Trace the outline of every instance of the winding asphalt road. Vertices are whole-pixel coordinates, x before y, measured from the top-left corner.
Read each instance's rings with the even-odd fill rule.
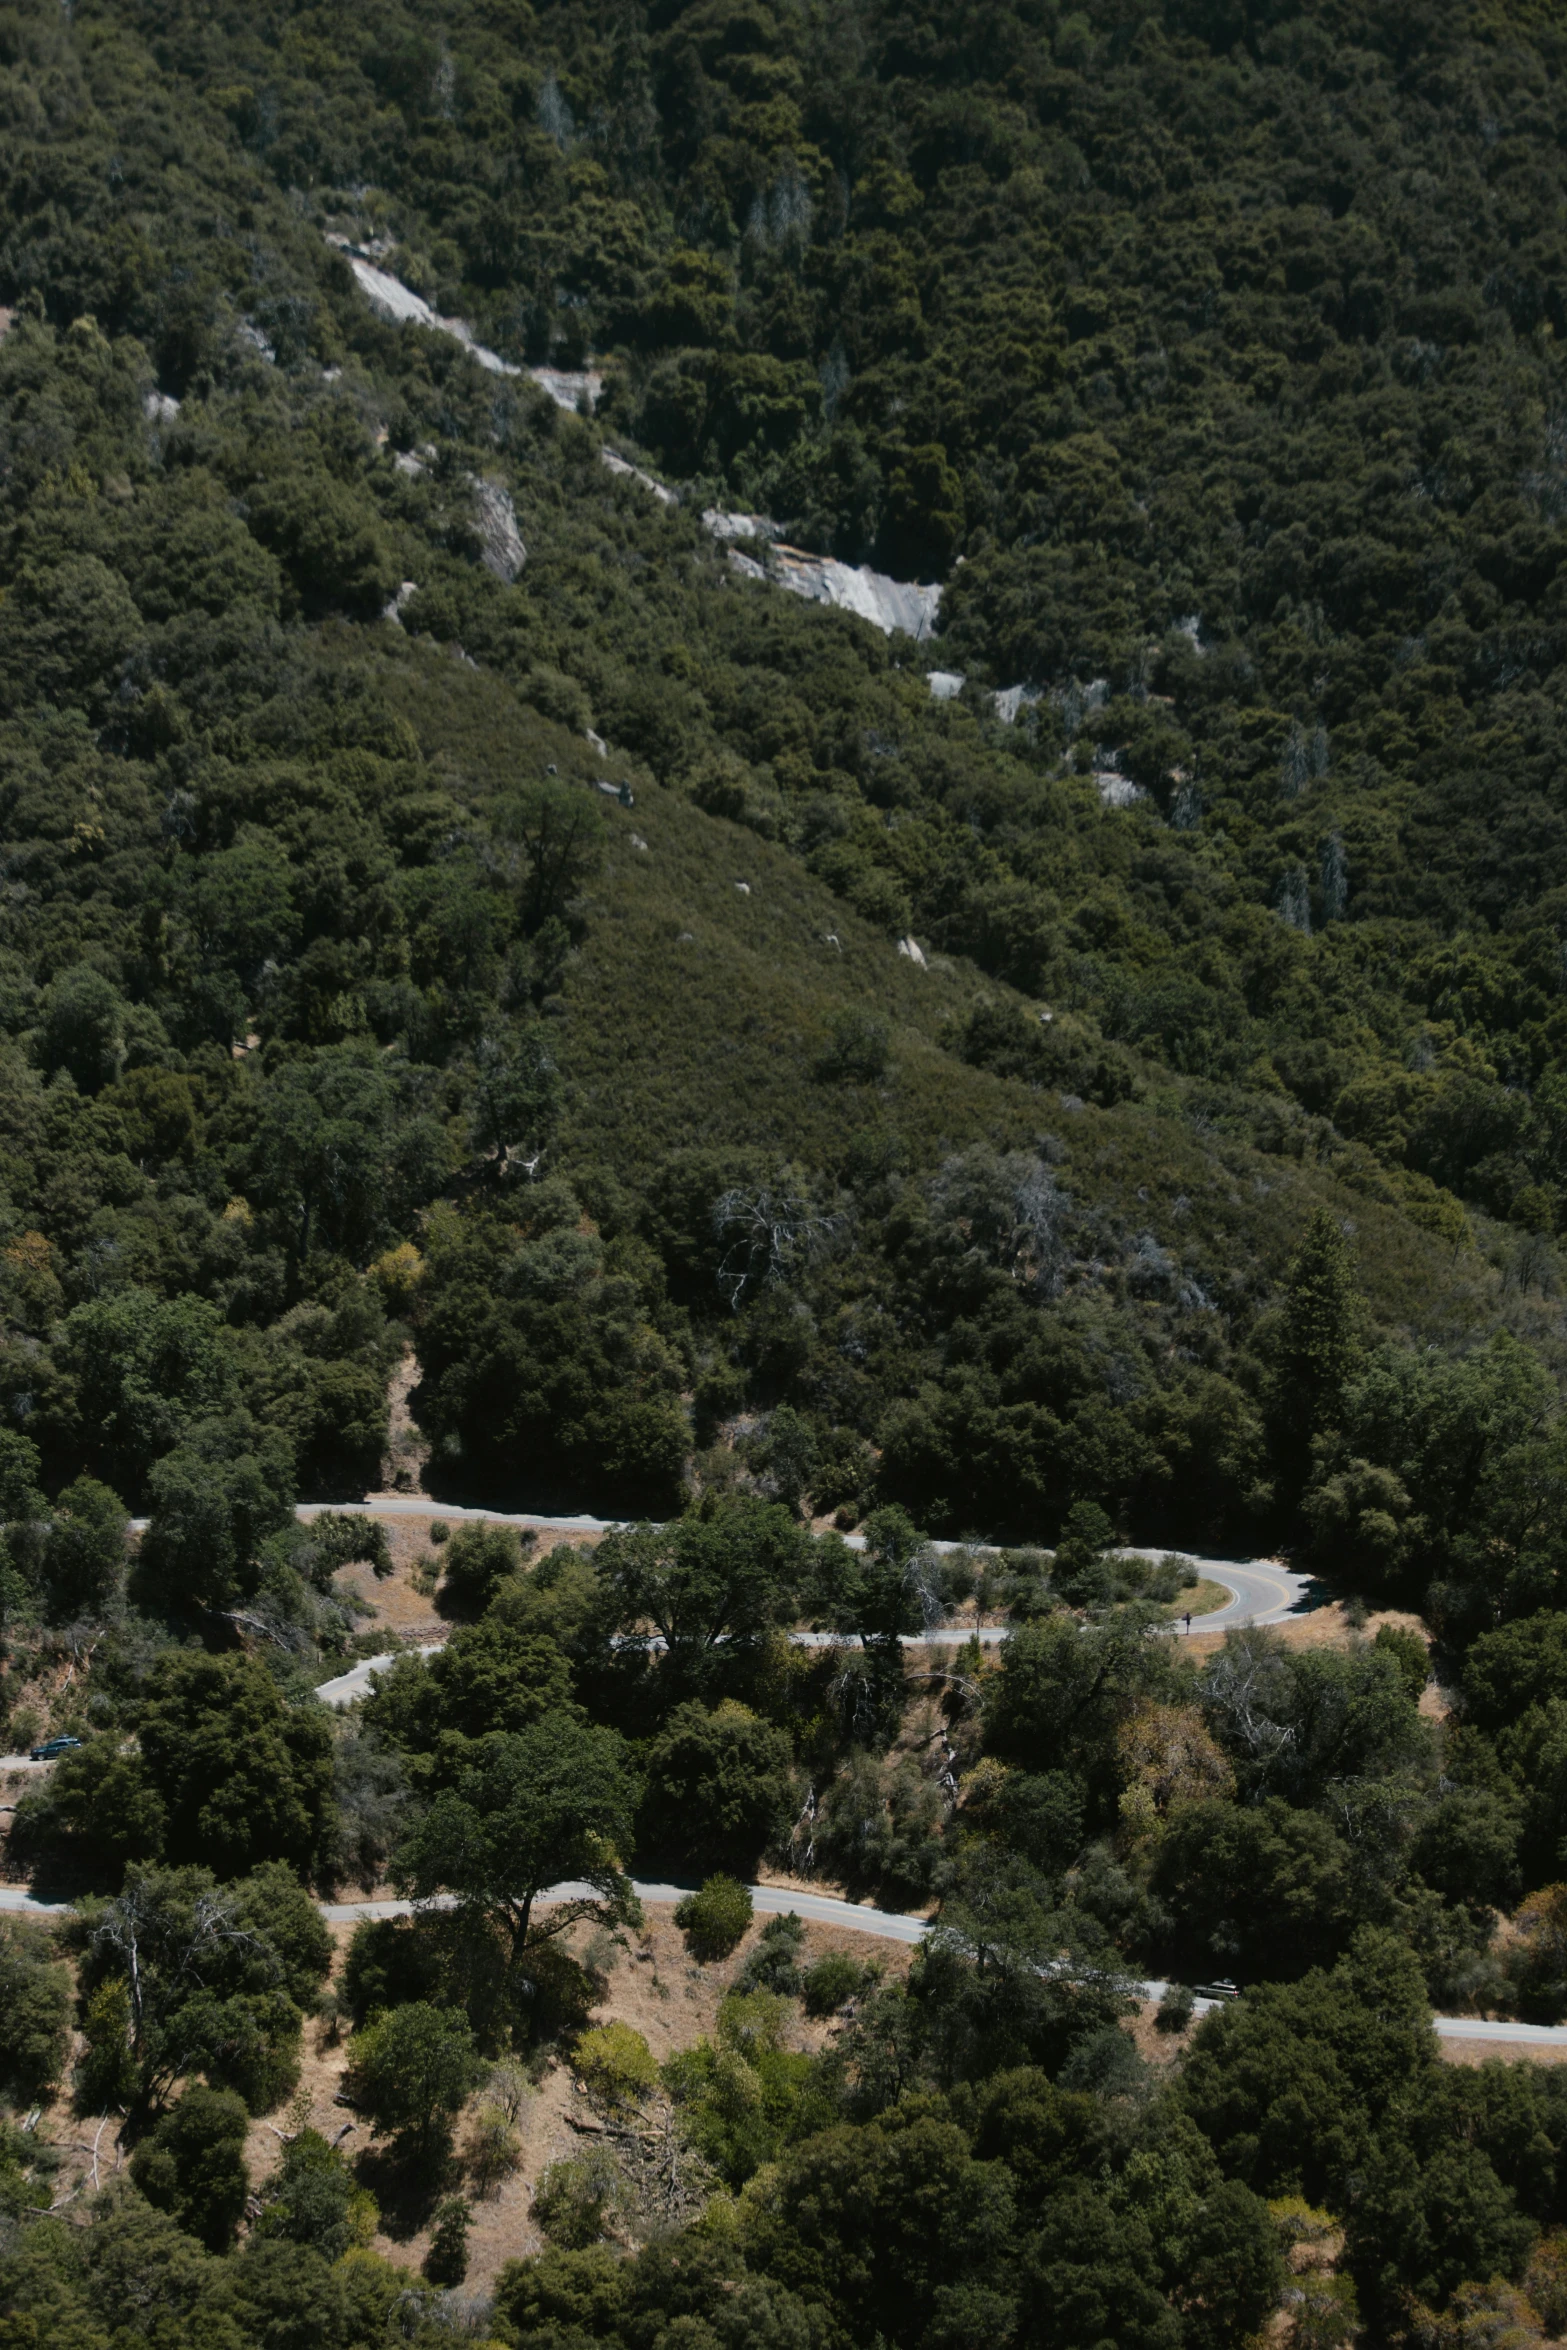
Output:
[[[1271,1562],[1217,1560],[1180,1553],[1201,1577],[1224,1586],[1232,1595],[1227,1605],[1170,1627],[1174,1633],[1220,1631],[1246,1623],[1273,1624],[1309,1607],[1310,1580]],[[358,1503],[301,1505],[297,1514],[306,1521],[324,1512],[356,1510],[382,1518],[440,1517],[448,1521],[497,1523],[535,1532],[606,1534],[615,1522],[587,1516],[563,1517],[435,1503],[423,1497],[380,1497]],[[765,1914],[793,1910],[806,1919],[905,1944],[919,1943],[929,1926],[924,1918],[880,1911],[810,1892],[757,1886],[751,1889],[756,1910]],[[1498,2024],[1470,2018],[1436,2018],[1435,2029],[1445,2036],[1567,2045],[1567,2028]],[[432,1647],[368,1657],[316,1690],[323,1702],[341,1708],[370,1693],[371,1676],[393,1662],[395,1653],[432,1654]],[[322,1905],[324,1916],[339,1921],[409,1914],[412,1904],[389,1901]],[[64,1906],[39,1902],[19,1888],[0,1886],[0,1911],[55,1915]],[[906,1646],[962,1645],[976,1634],[963,1627],[941,1627],[906,1639]],[[686,1888],[638,1882],[638,1897],[653,1903],[676,1903]],[[828,1645],[836,1635],[798,1632],[790,1637],[803,1645]],[[1006,1627],[981,1627],[976,1636],[986,1644],[1006,1639]],[[0,1757],[0,1770],[43,1769],[19,1757]],[[560,1886],[554,1896],[564,1899],[587,1888]],[[1163,1984],[1141,1985],[1147,1996],[1161,1996]],[[1171,1554],[1145,1550],[1132,1554],[1152,1559]],[[966,1546],[938,1542],[936,1549],[947,1552]],[[864,1538],[846,1537],[857,1548]]]
[[[1222,1585],[1232,1594],[1226,1605],[1168,1627],[1175,1636],[1226,1630],[1248,1623],[1272,1625],[1310,1606],[1311,1580],[1274,1562],[1232,1561],[1141,1548],[1127,1554],[1152,1560],[1171,1555],[1187,1560],[1197,1577]],[[422,1497],[379,1497],[359,1503],[301,1505],[297,1513],[305,1522],[320,1514],[352,1511],[383,1518],[438,1517],[446,1521],[496,1524],[532,1532],[604,1534],[618,1522],[587,1516],[552,1516],[437,1503]],[[372,1674],[386,1669],[399,1651],[364,1658],[346,1673],[319,1685],[316,1693],[327,1705],[340,1708],[368,1695]],[[904,1639],[907,1647],[960,1646],[975,1637],[988,1646],[1006,1640],[1007,1626],[939,1627]],[[789,1636],[796,1645],[829,1646],[840,1636],[829,1633],[797,1632]],[[970,1546],[936,1541],[931,1547],[944,1554]],[[403,1653],[429,1654],[442,1644],[433,1643]],[[863,1547],[863,1536],[847,1535],[849,1547]]]
[[[1186,1560],[1203,1578],[1222,1584],[1233,1593],[1229,1605],[1193,1619],[1193,1630],[1226,1629],[1245,1622],[1273,1623],[1304,1609],[1312,1579],[1289,1571],[1276,1561],[1233,1561],[1149,1548],[1133,1548],[1126,1554],[1154,1561],[1167,1555]],[[499,1524],[523,1531],[605,1535],[622,1522],[587,1516],[554,1516],[536,1513],[510,1513],[481,1507],[447,1504],[424,1497],[376,1496],[361,1502],[300,1504],[296,1515],[306,1521],[325,1513],[355,1512],[381,1518],[438,1518],[446,1521]],[[930,1546],[940,1554],[995,1546],[936,1541]],[[844,1538],[851,1549],[863,1547],[864,1536],[850,1534]],[[949,1636],[964,1641],[971,1635],[964,1630]],[[980,1636],[1005,1637],[998,1630]]]
[[[877,1939],[909,1946],[922,1942],[931,1925],[928,1918],[885,1912],[802,1890],[758,1885],[750,1888],[755,1910],[761,1914],[795,1913],[806,1921],[836,1926]],[[1443,2039],[1501,2043],[1516,2047],[1567,2048],[1567,2026],[1541,2026],[1471,2017],[1432,2016],[1433,2029]],[[328,1921],[345,1923],[411,1914],[415,1904],[386,1900],[355,1903],[321,1903],[322,1914]],[[0,1886],[0,1911],[45,1917],[62,1914],[68,1905],[42,1903],[19,1888]],[[642,1902],[673,1906],[692,1888],[637,1880],[634,1888]],[[591,1887],[565,1882],[542,1897],[544,1902],[588,1895]],[[1145,1998],[1160,1999],[1168,1986],[1162,1981],[1134,1982],[1131,1987]],[[1206,2012],[1215,2002],[1198,1999],[1197,2012]]]

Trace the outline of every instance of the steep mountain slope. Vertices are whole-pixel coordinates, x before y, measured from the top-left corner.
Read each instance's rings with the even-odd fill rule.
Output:
[[[1128,23],[996,11],[953,22],[715,8],[597,29],[564,8],[521,25],[300,9],[274,18],[114,7],[15,18],[3,239],[10,593],[0,611],[10,789],[16,1405],[58,1475],[82,1427],[68,1315],[121,1288],[209,1297],[236,1336],[245,1409],[281,1436],[306,1482],[374,1473],[377,1380],[410,1327],[446,1472],[522,1489],[545,1472],[585,1503],[670,1507],[685,1455],[741,1431],[747,1475],[774,1478],[768,1416],[785,1406],[819,1507],[902,1493],[943,1529],[1049,1535],[1079,1499],[1146,1535],[1278,1540],[1356,1459],[1404,1480],[1406,1587],[1452,1575],[1464,1511],[1431,1513],[1366,1418],[1313,1463],[1297,1445],[1276,1282],[1315,1202],[1349,1223],[1375,1325],[1462,1353],[1505,1326],[1556,1366],[1564,1005],[1556,873],[1554,107],[1548,30],[1439,10],[1411,31],[1308,13]],[[804,544],[949,582],[930,648],[769,589],[702,522],[707,504],[769,511]],[[515,375],[366,301],[344,235],[476,328]],[[488,1432],[484,1399],[542,1349],[577,1368]],[[525,369],[589,356],[604,384],[594,419],[571,415]],[[114,1456],[139,1497],[165,1437]],[[276,1400],[311,1358],[309,1412]]]
[[[0,2176],[0,2339],[20,2350],[652,2346],[1242,2350],[1260,2340],[1544,2343],[1567,2324],[1567,2074],[1441,2067],[1429,2007],[1559,2021],[1567,1940],[1567,934],[1563,26],[1540,0],[559,0],[20,1],[0,13],[0,1727],[18,1747],[63,1733],[11,1810],[4,1866],[88,1899],[58,1930],[2,1926]],[[905,1980],[812,1965],[787,1917],[747,1944],[745,1884],[765,1863],[937,1917]],[[1163,1546],[1280,1549],[1342,1602],[1290,1627],[1163,1639],[1186,1569]],[[553,1549],[424,1496],[398,1543],[352,1497],[409,1469],[408,1406],[427,1496],[627,1520]],[[315,1693],[394,1634],[369,1592],[397,1569],[452,1627],[342,1714]],[[703,1883],[684,1950],[643,1935],[628,2023],[588,2028],[638,1919],[630,1868]],[[469,2201],[516,2174],[486,2233],[520,2229],[525,2134],[535,2248],[463,2295]],[[344,2036],[357,2136],[301,2129],[319,2045]],[[363,1920],[336,1967],[315,1894],[394,1883],[416,1914]],[[735,1964],[707,2039],[659,1969]],[[1242,1982],[1196,2029],[1178,1980]],[[1129,1982],[1171,1984],[1134,2043]],[[530,2086],[569,2052],[569,2094],[529,2109]]]

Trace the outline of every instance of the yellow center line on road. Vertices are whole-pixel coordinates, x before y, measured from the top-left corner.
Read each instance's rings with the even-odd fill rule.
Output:
[[[1288,1603],[1293,1596],[1287,1583],[1275,1574],[1257,1570],[1249,1570],[1260,1581],[1277,1594],[1278,1604],[1283,1605]]]

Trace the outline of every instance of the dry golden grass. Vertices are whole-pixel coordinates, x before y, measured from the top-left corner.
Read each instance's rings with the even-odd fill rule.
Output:
[[[720,2002],[766,1920],[758,1919],[737,1951],[719,1965],[703,1966],[691,1960],[668,1907],[648,1905],[645,1926],[608,1976],[604,1999],[593,2010],[593,2022],[623,2021],[642,2033],[658,2062],[714,2030]],[[529,2214],[533,2193],[547,2164],[583,2150],[584,2137],[572,2124],[590,2117],[565,2060],[551,2063],[519,2121],[523,2150],[521,2166],[486,2198],[474,2197],[467,2288],[483,2291],[505,2261],[540,2251],[545,2243]],[[319,2026],[308,2028],[300,2088],[309,2094],[308,2124],[332,2139],[351,2116],[336,2102],[348,2054],[348,2039],[324,2044]],[[892,1979],[906,1971],[912,1952],[905,1946],[875,1942],[850,1930],[807,1923],[804,1964],[833,1951],[847,1951],[862,1962],[874,1954]],[[245,2153],[254,2180],[264,2180],[281,2158],[281,2115],[252,2124]],[[390,2260],[417,2269],[429,2246],[428,2226],[409,2232],[380,2232],[373,2247]],[[814,2051],[826,2043],[831,2027],[798,2011],[791,2036],[794,2047]],[[352,2157],[374,2156],[379,2143],[367,2125],[358,2122],[343,2144]],[[340,1961],[352,1932],[351,1924],[333,1926]],[[466,2111],[456,2128],[459,2149],[469,2120]]]
[[[691,1960],[668,1906],[648,1905],[645,1927],[613,1967],[593,2022],[624,2021],[642,2034],[659,2063],[715,2029],[719,2004],[766,1920],[758,1919],[737,1951],[722,1963],[704,1967]],[[566,2060],[549,2061],[519,2120],[523,2156],[517,2172],[480,2198],[460,2175],[451,2184],[472,2197],[468,2288],[482,2292],[505,2261],[542,2250],[545,2242],[529,2216],[533,2193],[547,2164],[582,2150],[585,2137],[573,2124],[591,2117]],[[250,2123],[244,2155],[257,2190],[280,2164],[285,2132],[307,2126],[340,2143],[349,2161],[374,2165],[383,2148],[374,2131],[339,2101],[350,2043],[314,2021],[305,2030],[298,2088],[286,2108]],[[78,2116],[64,2092],[44,2106],[37,2128],[65,2156],[54,2183],[55,2204],[75,2205],[124,2168],[127,2156],[117,2139],[118,2116]],[[876,1942],[846,1929],[807,1923],[803,1961],[807,1965],[829,1952],[846,1951],[862,1962],[875,1955],[891,1980],[905,1973],[912,1953],[906,1946]],[[429,2223],[409,2229],[383,2224],[373,2248],[389,2260],[416,2271],[429,2248]],[[790,2044],[813,2053],[825,2045],[833,2027],[796,2009]],[[339,1967],[354,1929],[350,1922],[331,1925]],[[460,2149],[471,2114],[482,2101],[482,2088],[457,2123],[456,2140]]]
[[[1349,1621],[1343,1603],[1335,1602],[1284,1619],[1268,1628],[1278,1634],[1289,1648],[1349,1647],[1357,1639],[1372,1639],[1383,1623],[1415,1631],[1422,1639],[1429,1637],[1420,1616],[1400,1610],[1384,1610],[1370,1613],[1359,1630]],[[1226,1634],[1220,1630],[1191,1634],[1188,1649],[1197,1655],[1211,1653],[1222,1645]]]

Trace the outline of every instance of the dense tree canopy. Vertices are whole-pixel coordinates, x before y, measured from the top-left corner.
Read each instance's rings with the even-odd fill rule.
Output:
[[[23,2349],[521,2344],[1227,2350],[1289,2325],[1298,2341],[1528,2339],[1567,2327],[1567,2110],[1548,2070],[1439,2064],[1430,2004],[1550,2021],[1567,2014],[1567,1330],[1567,943],[1563,28],[1538,0],[1087,0],[670,0],[623,7],[18,0],[0,34],[0,1704],[7,1741],[80,1740],[18,1796],[6,1859],[70,1911],[0,1938],[0,2328]],[[536,2185],[543,2252],[457,2305],[467,2209],[449,2196],[425,2279],[367,2249],[430,2195],[512,2174],[527,2076],[569,2049],[604,2125]],[[656,1866],[726,1915],[689,1963],[727,1969],[707,2030],[668,2059],[589,2028]],[[1248,1627],[1187,1646],[1159,1629],[1205,1597],[1171,1547],[1287,1554],[1348,1608],[1315,1643]],[[745,1922],[761,1868],[935,1915],[906,1977]],[[474,1523],[415,1563],[357,1503],[386,1485],[614,1527],[540,1546]],[[315,2008],[375,2153],[293,2126],[263,2176],[246,2119],[285,2114]],[[365,1594],[394,1571],[456,1621],[437,1656],[399,1655],[345,1720],[313,1693],[406,1620]],[[57,2201],[51,2097],[124,2130],[111,2186]],[[414,1905],[358,1927],[336,1980],[317,1900],[347,1879]],[[1135,1981],[1168,1977],[1152,2063],[1126,2029]],[[632,2111],[663,2186],[655,2225],[620,2137]],[[1180,1977],[1243,1985],[1195,2030]]]
[[[1462,1355],[1499,1323],[1551,1353],[1560,1200],[1553,749],[1555,35],[1428,10],[1408,50],[1372,17],[1011,14],[677,17],[600,42],[562,5],[513,38],[458,4],[435,37],[391,5],[339,37],[148,2],[34,28],[13,64],[22,146],[5,198],[6,606],[7,939],[7,1407],[38,1444],[49,1492],[83,1470],[164,1521],[148,1562],[166,1599],[209,1609],[254,1596],[272,1500],[374,1482],[389,1361],[414,1336],[421,1420],[452,1483],[667,1516],[694,1449],[738,1443],[767,1491],[829,1510],[899,1500],[935,1531],[1049,1539],[1078,1501],[1153,1539],[1262,1540],[1302,1523],[1476,1627],[1482,1556],[1518,1596],[1549,1589],[1547,1428],[1511,1507],[1468,1549],[1357,1406],[1381,1336]],[[936,652],[737,581],[695,517],[596,462],[619,447],[824,551],[947,582]],[[376,319],[326,233],[366,245],[517,368],[596,355],[604,391],[591,423],[438,336]],[[485,564],[475,485],[511,499],[528,552],[507,579]],[[1369,1307],[1334,1335],[1330,1255],[1348,1224]],[[147,178],[159,138],[184,155],[178,202]],[[634,777],[641,816],[582,788]],[[927,662],[969,682],[933,701]],[[224,189],[217,238],[194,191]]]

